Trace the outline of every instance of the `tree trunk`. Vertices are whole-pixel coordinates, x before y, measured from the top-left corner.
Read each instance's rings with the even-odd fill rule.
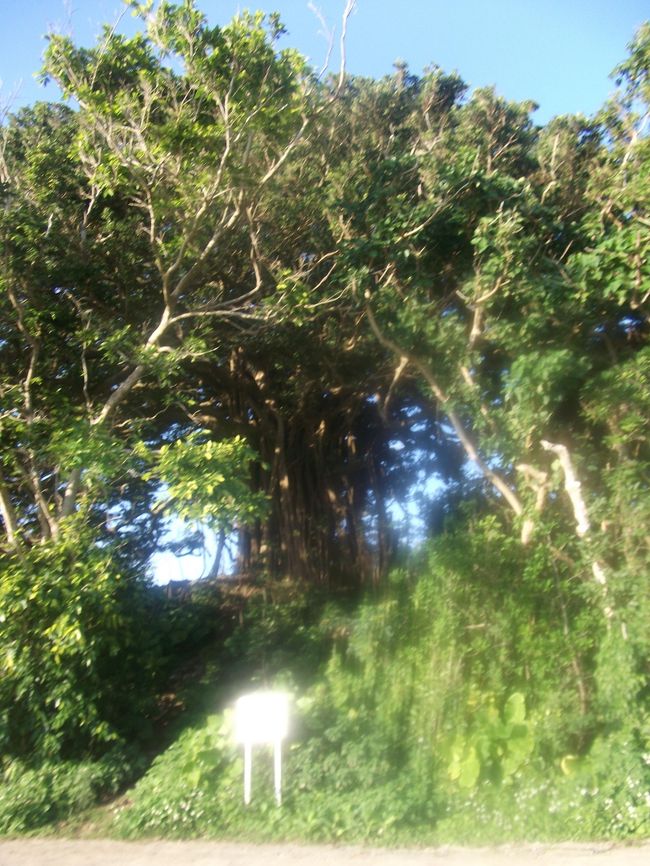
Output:
[[[214,559],[208,575],[208,579],[215,579],[219,576],[222,558],[225,547],[226,535],[225,530],[221,529],[219,532],[216,551]]]

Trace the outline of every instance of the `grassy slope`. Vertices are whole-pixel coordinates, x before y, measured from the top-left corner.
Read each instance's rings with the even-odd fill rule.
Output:
[[[523,618],[521,610],[509,609],[493,585],[491,610],[482,592],[470,593],[465,582],[443,576],[440,559],[420,567],[419,577],[400,571],[386,590],[356,607],[315,601],[284,587],[249,601],[240,624],[227,641],[220,688],[206,676],[192,686],[204,702],[146,774],[117,806],[109,831],[122,836],[210,837],[261,840],[283,839],[426,843],[645,837],[650,831],[650,804],[647,756],[639,752],[638,728],[624,727],[596,739],[582,757],[567,752],[571,725],[580,730],[580,719],[568,720],[573,700],[559,694],[565,673],[560,665],[552,678],[547,654],[562,651],[540,613],[540,628],[527,635],[515,631],[509,617]],[[254,802],[247,808],[242,805],[242,759],[233,742],[228,704],[238,691],[259,685],[284,687],[294,694],[294,733],[285,755],[284,803],[280,810],[273,803],[270,755],[260,750],[254,761]],[[526,690],[525,678],[515,677],[523,652],[535,675],[546,682],[546,689]],[[466,629],[481,617],[492,624],[494,635],[484,635],[485,629]]]
[[[526,600],[514,574],[502,573],[502,587],[476,572],[477,552],[468,550],[475,583],[449,569],[439,553],[419,565],[417,573],[397,572],[388,587],[356,606],[306,595],[287,583],[230,599],[220,613],[230,618],[232,630],[188,657],[167,698],[167,707],[184,707],[184,713],[163,715],[156,744],[158,753],[138,782],[118,798],[53,828],[62,835],[179,838],[206,837],[257,840],[370,841],[374,843],[453,843],[643,837],[650,833],[650,774],[637,727],[624,726],[594,739],[582,755],[568,753],[583,725],[567,684],[560,637],[538,609],[536,628],[525,612]],[[242,756],[233,744],[229,706],[238,692],[260,686],[279,686],[294,694],[294,730],[284,756],[284,805],[278,810],[273,799],[270,755],[260,749],[254,761],[254,797],[251,807],[242,806]],[[492,575],[496,566],[483,546],[482,568]],[[215,599],[205,598],[206,608],[214,611]]]

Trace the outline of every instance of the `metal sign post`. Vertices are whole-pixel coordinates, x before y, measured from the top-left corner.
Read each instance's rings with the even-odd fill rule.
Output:
[[[252,746],[258,744],[274,745],[274,787],[277,805],[281,805],[282,761],[282,741],[288,735],[289,719],[289,697],[286,693],[271,691],[258,691],[240,697],[235,704],[235,740],[244,745],[244,801],[247,806],[251,800],[252,778]]]

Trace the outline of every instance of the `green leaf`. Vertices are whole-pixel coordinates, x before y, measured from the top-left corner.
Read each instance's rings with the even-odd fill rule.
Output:
[[[475,748],[471,746],[466,755],[460,764],[459,768],[458,781],[460,787],[467,789],[473,788],[478,780],[481,769],[481,764]]]
[[[516,692],[511,695],[506,702],[504,709],[504,720],[508,723],[520,724],[524,721],[526,716],[525,703],[525,698],[522,693]]]

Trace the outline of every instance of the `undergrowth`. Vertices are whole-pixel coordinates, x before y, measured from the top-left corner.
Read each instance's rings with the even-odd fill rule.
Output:
[[[242,801],[242,755],[233,744],[230,710],[200,716],[156,762],[115,811],[114,832],[121,836],[209,837],[268,840],[360,841],[378,843],[467,843],[640,838],[650,834],[650,730],[628,641],[621,651],[615,636],[602,636],[597,653],[591,651],[599,625],[580,597],[582,586],[567,589],[561,602],[571,615],[571,632],[557,625],[558,601],[534,586],[543,579],[544,560],[526,560],[514,545],[504,558],[506,539],[496,522],[489,518],[475,525],[473,535],[440,540],[413,568],[395,571],[388,585],[353,610],[331,602],[310,615],[308,602],[258,603],[229,641],[229,650],[238,656],[239,689],[274,686],[292,692],[294,728],[285,749],[283,806],[276,807],[273,796],[270,755],[259,747],[254,756],[253,801],[247,808]],[[576,668],[589,673],[594,697],[587,716],[576,680]]]
[[[145,768],[141,754],[121,749],[115,749],[99,760],[46,762],[30,767],[19,762],[13,762],[6,767],[0,787],[0,835],[15,835],[36,830],[87,809],[99,800],[112,797],[128,782],[133,780]]]
[[[290,584],[260,586],[244,604],[227,607],[232,625],[206,650],[210,660],[183,692],[186,711],[167,735],[169,740],[134,787],[112,805],[110,833],[120,837],[213,838],[427,844],[646,838],[650,833],[650,722],[644,694],[643,635],[604,630],[579,583],[567,583],[553,595],[543,551],[532,557],[516,546],[493,518],[477,520],[471,531],[443,536],[409,568],[397,569],[386,584],[358,604],[314,595]],[[127,771],[111,773],[109,759],[102,764],[44,765],[38,773],[16,772],[0,798],[0,829],[15,833],[58,818],[123,785]],[[283,804],[278,808],[273,795],[271,754],[259,746],[254,755],[252,804],[243,805],[242,754],[233,741],[231,705],[238,693],[260,687],[281,688],[292,696],[292,732],[284,747]]]

